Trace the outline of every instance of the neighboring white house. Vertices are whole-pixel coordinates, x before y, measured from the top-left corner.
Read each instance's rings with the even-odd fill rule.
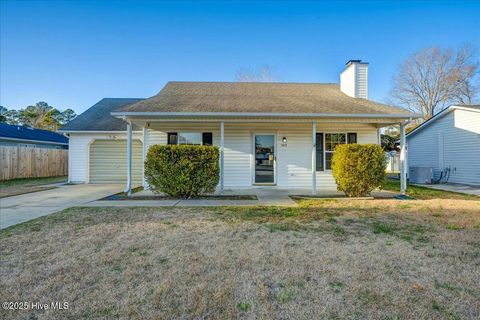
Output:
[[[433,168],[433,177],[434,181],[440,179],[441,174],[444,181],[463,184],[480,185],[480,105],[475,106],[450,106],[416,128],[406,136],[408,148],[408,165],[410,168],[415,167],[429,167]]]
[[[313,194],[318,190],[336,188],[335,182],[330,170],[331,160],[336,145],[346,143],[379,143],[379,128],[399,123],[404,130],[406,122],[419,116],[403,110],[368,100],[368,64],[357,60],[350,60],[342,73],[341,84],[295,83],[216,82],[170,82],[156,95],[147,99],[104,99],[61,129],[70,136],[70,181],[80,183],[126,182],[128,191],[132,184],[140,184],[143,180],[143,160],[149,147],[155,144],[194,144],[215,145],[220,147],[221,167],[219,190],[226,188],[247,188],[258,185],[280,188],[311,188]]]

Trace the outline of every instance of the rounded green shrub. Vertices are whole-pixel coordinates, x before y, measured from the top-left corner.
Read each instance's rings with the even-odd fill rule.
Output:
[[[337,184],[337,189],[344,192],[348,197],[357,197],[368,196],[376,188],[382,185],[385,178],[386,161],[384,152],[379,145],[371,144],[345,144],[336,147],[332,160],[332,172]]]
[[[187,198],[197,197],[201,194],[214,192],[219,180],[219,151],[217,146],[171,145],[154,145],[149,148],[145,162],[145,178],[151,190],[157,193],[161,192],[174,197]]]

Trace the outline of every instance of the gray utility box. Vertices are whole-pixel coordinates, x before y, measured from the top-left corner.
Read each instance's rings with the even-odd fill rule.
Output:
[[[410,183],[429,184],[431,184],[433,179],[433,168],[431,167],[410,167],[409,170],[409,179]]]

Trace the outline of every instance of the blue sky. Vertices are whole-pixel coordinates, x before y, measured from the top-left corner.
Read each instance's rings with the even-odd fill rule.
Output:
[[[345,62],[350,59],[361,59],[370,63],[370,99],[383,101],[387,98],[391,79],[401,62],[414,51],[429,46],[457,47],[467,42],[480,48],[480,1],[453,2],[431,1],[415,2],[361,1],[323,2],[217,2],[67,1],[1,1],[0,58],[0,104],[10,108],[19,108],[42,100],[61,109],[69,107],[80,113],[104,97],[148,97],[157,93],[168,80],[217,81],[234,81],[236,71],[242,68],[255,68],[266,64],[275,69],[281,80],[291,82],[337,82]]]

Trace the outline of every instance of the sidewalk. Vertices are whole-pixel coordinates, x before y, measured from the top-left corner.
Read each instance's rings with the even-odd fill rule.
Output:
[[[171,207],[178,206],[180,207],[191,206],[273,206],[295,207],[299,205],[288,196],[293,195],[310,195],[311,189],[295,189],[291,190],[287,189],[267,188],[260,188],[236,189],[225,190],[224,195],[255,195],[258,200],[240,200],[206,199],[191,199],[185,200],[181,199],[149,200],[99,200],[83,204],[81,205],[88,207],[129,207],[133,206],[162,207]],[[344,193],[336,190],[325,190],[320,192],[316,195],[324,197],[337,197]],[[371,193],[377,197],[388,197],[392,198],[396,193],[385,191],[377,191]],[[144,196],[153,196],[152,192],[148,190],[144,190],[132,195],[132,198]]]

